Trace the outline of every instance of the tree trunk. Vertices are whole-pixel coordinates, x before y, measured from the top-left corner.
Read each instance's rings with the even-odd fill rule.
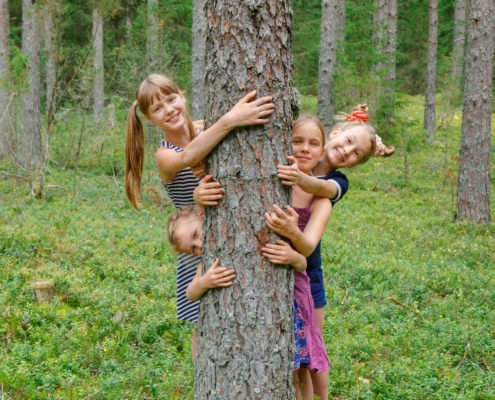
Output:
[[[455,8],[454,23],[453,48],[455,60],[455,66],[453,71],[454,77],[458,80],[461,76],[463,72],[463,61],[465,53],[466,31],[466,0],[455,0]]]
[[[384,41],[386,36],[386,32],[385,25],[388,24],[387,17],[388,11],[388,7],[387,0],[375,0],[375,11],[373,14],[373,38],[376,44],[377,52],[379,54],[383,54],[385,46]],[[374,66],[374,69],[379,70],[385,68],[385,63],[380,62]]]
[[[159,45],[158,40],[158,0],[147,0],[147,46],[148,68],[151,73],[158,73],[157,69],[158,65],[158,49]]]
[[[336,58],[336,51],[339,34],[338,29],[339,20],[338,19],[340,6],[339,5],[339,0],[322,0],[322,8],[320,34],[319,59],[318,82],[318,108],[317,115],[327,131],[330,132],[335,106],[333,76],[337,67]]]
[[[40,35],[38,15],[38,10],[34,0],[23,0],[22,5],[22,53],[28,56],[28,88],[22,93],[21,118],[20,147],[21,163],[24,168],[28,170],[39,168],[42,162],[41,112],[40,105]]]
[[[7,109],[11,97],[10,82],[10,71],[9,67],[10,53],[9,48],[10,44],[9,37],[9,15],[8,0],[0,0],[0,158],[11,154],[12,144],[12,131],[10,125],[10,105]]]
[[[95,55],[93,65],[95,77],[94,82],[94,106],[93,104],[94,118],[95,122],[98,122],[104,115],[104,75],[103,52],[103,19],[100,14],[98,9],[94,7],[93,14],[93,31]]]
[[[340,48],[342,52],[343,54],[345,50],[345,34],[346,12],[346,5],[345,0],[338,0],[338,15],[339,29],[338,38],[340,42]]]
[[[396,77],[396,58],[395,54],[397,45],[397,0],[388,0],[387,14],[387,18],[388,26],[386,30],[386,41],[384,50],[384,54],[389,55],[388,66],[388,72],[386,76],[385,75],[385,80],[391,82],[395,81]]]
[[[436,70],[437,46],[438,9],[438,0],[430,0],[429,5],[429,30],[428,45],[427,66],[425,98],[424,130],[429,134],[429,140],[430,144],[434,144],[435,116],[435,92]]]
[[[193,0],[192,52],[191,90],[191,116],[193,120],[204,119],[205,103],[206,94],[205,91],[205,61],[206,33],[207,21],[205,11],[205,0]]]
[[[224,186],[226,196],[217,207],[207,207],[204,225],[203,253],[204,271],[213,264],[214,258],[219,257],[221,266],[233,266],[236,270],[236,279],[230,288],[209,290],[202,297],[197,331],[198,337],[195,367],[195,399],[200,400],[206,399],[225,400],[242,399],[277,400],[294,399],[292,376],[294,353],[293,305],[293,267],[275,266],[260,255],[260,248],[269,242],[274,243],[277,237],[267,228],[263,212],[271,209],[272,203],[284,207],[291,202],[291,190],[283,186],[277,176],[277,164],[286,163],[286,155],[291,154],[291,132],[292,126],[291,93],[293,66],[291,53],[292,35],[292,9],[290,0],[261,0],[242,2],[235,0],[207,0],[206,83],[207,96],[205,117],[206,127],[210,126],[229,110],[247,92],[257,89],[257,97],[273,95],[276,110],[266,125],[239,128],[229,134],[214,150],[206,160],[207,171]]]
[[[125,20],[126,30],[126,44],[130,44],[132,21],[131,16],[132,4],[132,0],[128,0],[126,4],[126,16]]]
[[[495,5],[493,0],[479,0],[470,3],[467,34],[467,39],[465,63],[465,79],[463,95],[463,113],[460,155],[460,165],[458,178],[457,221],[468,220],[472,223],[490,223],[490,184],[491,180],[490,169],[491,127],[493,72],[495,37]]]
[[[44,4],[43,21],[43,33],[46,57],[46,63],[45,67],[46,73],[46,108],[47,118],[50,109],[50,105],[53,103],[52,107],[56,105],[56,100],[53,95],[55,88],[55,55],[52,40],[53,42],[53,16],[54,11],[52,2],[48,2]]]

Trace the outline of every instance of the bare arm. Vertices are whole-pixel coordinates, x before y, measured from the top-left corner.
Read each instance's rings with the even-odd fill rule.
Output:
[[[163,182],[168,183],[175,179],[176,173],[188,167],[194,166],[204,159],[219,142],[235,127],[267,123],[269,120],[265,118],[273,112],[274,104],[268,102],[272,100],[271,96],[261,98],[253,102],[249,102],[257,93],[253,91],[240,100],[236,105],[215,124],[188,144],[182,152],[177,152],[162,146],[155,155],[157,167],[161,178]]]
[[[198,265],[196,274],[192,281],[186,289],[186,296],[189,301],[195,301],[200,299],[201,297],[208,289],[218,287],[227,287],[232,285],[232,281],[235,277],[233,269],[228,270],[228,268],[224,267],[217,268],[219,263],[218,257],[213,264],[203,276],[202,271],[203,264],[201,261]]]

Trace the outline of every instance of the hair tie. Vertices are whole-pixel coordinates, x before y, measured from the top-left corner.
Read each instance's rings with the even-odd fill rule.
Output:
[[[134,107],[138,107],[138,101],[136,100],[133,104]]]
[[[347,121],[350,122],[360,120],[364,122],[365,124],[369,119],[369,117],[364,111],[360,110],[355,110],[347,117]]]
[[[375,135],[376,143],[376,148],[374,153],[373,154],[374,157],[377,157],[380,153],[383,146],[383,144],[381,138],[377,135]]]

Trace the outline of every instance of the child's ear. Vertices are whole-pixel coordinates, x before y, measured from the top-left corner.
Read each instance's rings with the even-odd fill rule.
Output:
[[[323,147],[321,155],[319,159],[320,163],[322,161],[326,153],[326,149],[327,148]]]
[[[340,131],[339,127],[338,129],[337,127],[335,130],[331,132],[329,136],[329,140],[331,140],[337,136]]]
[[[204,211],[201,211],[199,214],[199,215],[202,219],[204,215]]]

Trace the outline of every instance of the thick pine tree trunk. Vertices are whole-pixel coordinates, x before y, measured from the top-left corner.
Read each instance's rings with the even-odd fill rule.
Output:
[[[9,65],[10,53],[9,48],[10,44],[9,39],[9,17],[8,0],[0,0],[0,158],[11,154],[12,138],[10,123],[10,108],[7,109],[11,97],[10,82],[10,74]]]
[[[453,50],[455,54],[455,66],[453,72],[455,78],[458,79],[462,75],[463,69],[463,61],[465,52],[466,32],[466,0],[455,0],[454,30],[454,35]]]
[[[161,72],[157,70],[158,66],[158,50],[159,46],[158,23],[158,0],[147,0],[147,50],[148,66],[150,73],[157,73]]]
[[[338,0],[338,13],[339,29],[338,38],[341,43],[340,44],[340,48],[343,53],[345,50],[345,36],[346,14],[346,5],[345,0]]]
[[[204,115],[206,94],[205,91],[205,64],[206,32],[207,22],[205,10],[205,0],[193,0],[193,15],[192,38],[192,60],[191,83],[191,116],[193,120],[203,119]]]
[[[48,2],[44,4],[43,19],[43,34],[46,59],[45,71],[46,73],[46,112],[48,117],[51,103],[53,107],[55,106],[56,101],[53,95],[55,87],[55,55],[53,43],[53,31],[54,11],[52,2]]]
[[[376,11],[373,15],[373,21],[375,28],[373,32],[373,36],[376,42],[377,50],[378,54],[389,55],[388,61],[379,63],[374,67],[378,70],[388,68],[384,78],[385,81],[395,81],[396,75],[396,58],[395,56],[397,40],[397,0],[379,0],[375,2]]]
[[[318,82],[318,106],[317,115],[327,131],[330,132],[335,107],[333,78],[337,65],[336,52],[339,36],[339,11],[341,7],[338,0],[322,0],[322,6],[320,34],[319,59]]]
[[[386,35],[385,25],[389,24],[387,20],[388,8],[388,4],[387,0],[375,0],[375,11],[373,14],[373,37],[376,44],[377,52],[379,54],[384,54],[384,42]],[[385,68],[385,64],[381,62],[374,66],[375,70],[380,70]]]
[[[435,94],[437,47],[438,12],[438,0],[429,0],[429,32],[428,43],[427,66],[425,98],[424,130],[429,134],[429,140],[430,144],[434,144],[435,116]]]
[[[492,94],[495,35],[495,4],[493,0],[479,0],[470,3],[467,31],[467,38],[465,62],[465,72],[462,131],[460,153],[460,165],[458,178],[457,221],[468,220],[472,223],[490,223],[491,219],[490,210],[490,185],[491,181],[490,168]]]
[[[42,162],[41,114],[40,103],[40,35],[38,13],[37,6],[33,0],[23,0],[22,16],[23,20],[22,25],[22,53],[28,56],[28,87],[22,94],[21,116],[20,121],[21,125],[20,140],[20,160],[23,167],[29,170],[39,168]]]
[[[291,190],[282,185],[277,176],[276,164],[286,163],[286,155],[291,154],[291,130],[292,126],[291,95],[293,66],[291,53],[292,33],[292,9],[290,0],[261,0],[242,2],[235,0],[207,0],[206,85],[206,127],[210,126],[231,108],[240,98],[253,89],[258,91],[257,97],[272,95],[277,109],[267,125],[239,128],[233,131],[220,143],[206,160],[208,174],[212,173],[225,189],[225,197],[218,207],[207,207],[204,225],[203,256],[204,271],[219,257],[221,265],[236,268],[236,279],[230,288],[209,290],[201,299],[200,315],[197,327],[198,337],[195,370],[195,398],[217,400],[249,399],[270,400],[294,399],[292,376],[294,353],[293,307],[293,275],[291,267],[274,266],[260,255],[260,250],[267,242],[274,243],[276,236],[267,228],[263,212],[271,209],[272,203],[284,207],[291,202]]]
[[[94,81],[94,105],[93,103],[94,119],[97,123],[104,115],[104,75],[103,52],[103,19],[97,8],[94,8],[93,13],[93,30],[95,55],[93,63],[94,72],[95,76]]]

